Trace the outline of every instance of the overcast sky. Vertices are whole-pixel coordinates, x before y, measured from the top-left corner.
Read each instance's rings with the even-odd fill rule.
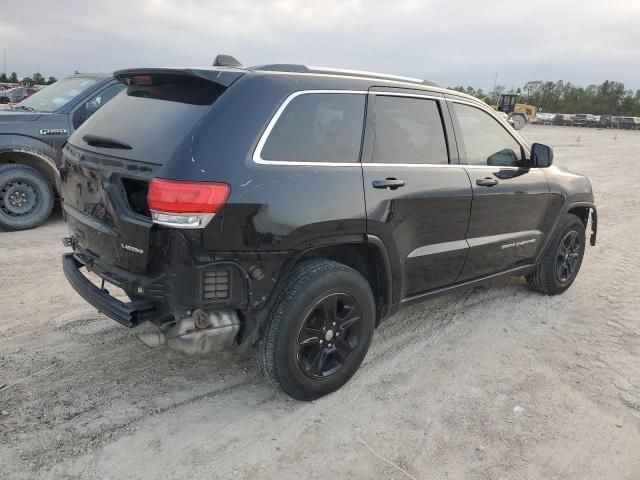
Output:
[[[102,1],[0,0],[0,48],[7,48],[7,72],[16,71],[21,77],[37,72],[60,77],[75,71],[107,71],[134,66],[180,66],[209,65],[217,53],[229,53],[248,65],[267,63],[296,63],[369,70],[425,78],[445,86],[468,85],[491,89],[498,73],[498,84],[516,87],[529,80],[565,80],[584,86],[609,79],[621,81],[629,88],[640,89],[640,0],[534,0],[520,1],[440,0],[302,1],[216,0],[110,0]]]

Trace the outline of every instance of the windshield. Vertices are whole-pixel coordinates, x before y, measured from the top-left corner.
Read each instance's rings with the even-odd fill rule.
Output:
[[[15,108],[22,108],[42,112],[53,112],[68,104],[98,82],[98,79],[84,78],[68,78],[54,83],[29,97],[18,104]]]

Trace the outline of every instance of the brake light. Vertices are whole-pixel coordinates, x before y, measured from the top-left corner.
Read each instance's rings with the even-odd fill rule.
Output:
[[[149,75],[136,75],[138,76],[133,76],[131,79],[131,84],[133,84],[143,86],[147,86],[152,85],[152,77]]]
[[[155,178],[150,181],[147,197],[148,206],[152,213],[152,217],[155,223],[181,228],[203,228],[222,207],[225,203],[230,193],[230,187],[227,183],[206,182],[174,181]]]

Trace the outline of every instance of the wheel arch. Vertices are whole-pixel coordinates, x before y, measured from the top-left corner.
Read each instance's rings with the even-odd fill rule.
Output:
[[[590,245],[596,246],[598,220],[597,207],[591,202],[575,202],[564,205],[552,228],[547,236],[544,244],[540,251],[536,260],[536,264],[539,262],[546,252],[556,230],[564,217],[570,213],[578,216],[581,220],[586,230],[588,223],[589,217],[591,214],[591,227],[592,231],[590,237]]]
[[[597,209],[594,204],[586,202],[582,202],[578,203],[575,203],[568,206],[566,213],[570,213],[579,217],[582,221],[586,229],[588,225],[589,218],[591,215],[591,222],[592,230],[590,238],[590,245],[595,246],[597,238],[597,224],[598,220]]]
[[[362,241],[356,242],[347,238],[342,241],[337,241],[330,244],[318,245],[301,251],[290,264],[286,276],[291,270],[299,262],[311,259],[321,259],[332,260],[355,269],[367,280],[373,293],[376,304],[376,326],[389,314],[392,301],[392,280],[390,263],[384,243],[377,237],[368,234]]]
[[[59,193],[58,172],[54,159],[50,156],[38,150],[29,147],[15,146],[8,146],[0,147],[0,165],[9,164],[13,164],[24,165],[32,168],[43,174],[50,184],[55,193]]]

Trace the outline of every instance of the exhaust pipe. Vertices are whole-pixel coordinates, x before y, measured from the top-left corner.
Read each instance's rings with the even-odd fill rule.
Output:
[[[233,345],[240,327],[240,322],[237,314],[234,310],[228,309],[215,310],[208,313],[200,309],[196,309],[190,317],[186,317],[173,323],[170,327],[163,331],[143,333],[136,336],[150,349],[165,346],[173,350],[190,356],[199,355],[230,349]]]

